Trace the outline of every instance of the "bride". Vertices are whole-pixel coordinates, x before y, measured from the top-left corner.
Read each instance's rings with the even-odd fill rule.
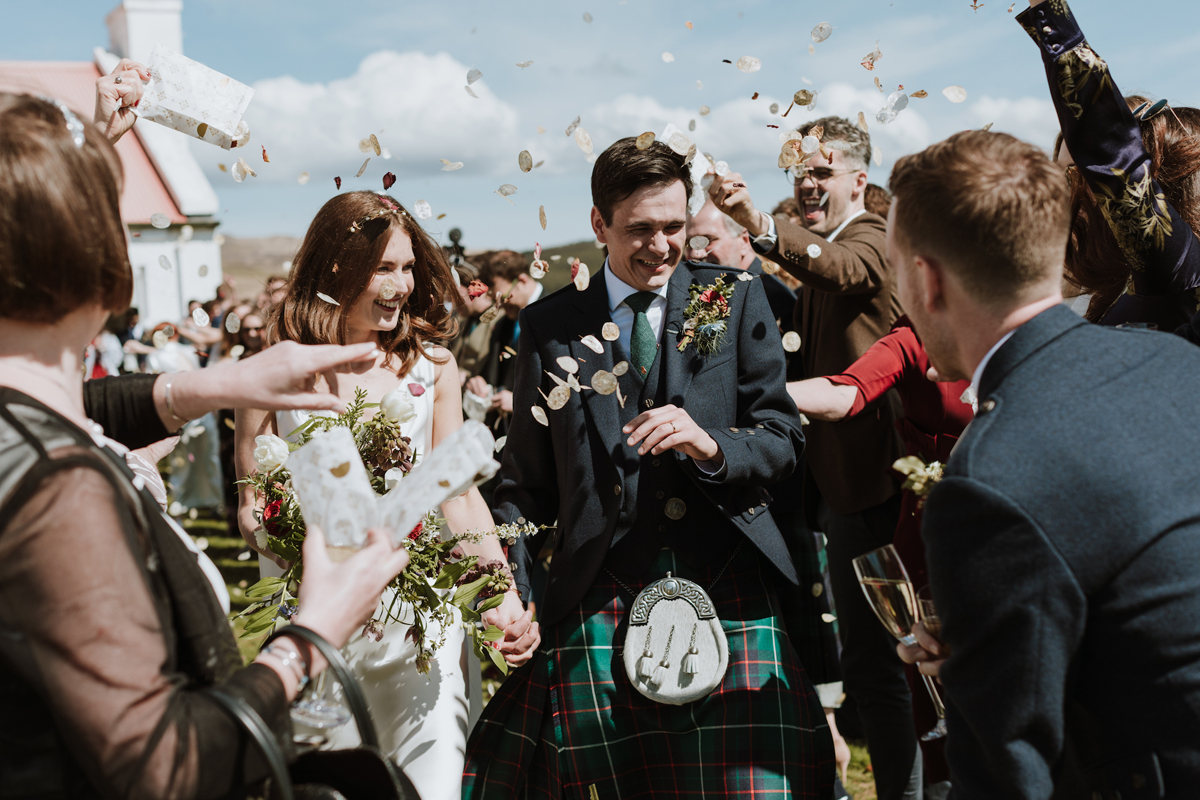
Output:
[[[285,299],[269,313],[268,340],[321,344],[375,342],[381,351],[377,359],[322,376],[329,389],[346,402],[361,387],[373,403],[402,386],[416,412],[402,427],[419,459],[463,424],[457,365],[442,344],[454,333],[453,306],[445,303],[457,297],[456,281],[442,251],[401,205],[388,196],[361,190],[335,196],[317,213],[296,255]],[[408,774],[425,800],[459,798],[469,716],[465,677],[479,669],[464,643],[464,633],[456,619],[426,676],[415,668],[416,649],[406,637],[407,626],[391,623],[379,643],[357,634],[345,651],[367,696],[371,714],[379,730],[381,747]],[[305,412],[248,411],[237,413],[235,439],[239,479],[254,468],[254,438],[265,433],[285,437],[309,418]],[[513,666],[529,659],[541,636],[514,590],[485,619],[506,631],[500,650]],[[443,504],[440,512],[451,532],[493,529],[492,517],[477,489]],[[246,541],[257,551],[254,488],[243,486],[239,496],[239,524]],[[495,536],[463,549],[485,561],[508,561]],[[332,746],[342,748],[358,744],[353,726],[347,725],[332,731]],[[435,640],[439,632],[431,628],[428,637]],[[274,565],[264,560],[264,572]]]

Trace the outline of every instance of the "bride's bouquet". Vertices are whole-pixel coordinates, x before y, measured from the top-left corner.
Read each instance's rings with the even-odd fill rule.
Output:
[[[255,514],[262,527],[255,533],[258,546],[290,562],[282,578],[263,578],[247,590],[246,597],[255,602],[236,616],[247,618],[242,638],[255,637],[272,631],[296,613],[298,589],[303,573],[301,547],[307,532],[301,506],[286,465],[289,454],[338,427],[349,430],[375,493],[385,496],[415,467],[418,456],[400,426],[416,418],[415,405],[403,386],[386,395],[379,404],[365,403],[366,392],[360,389],[342,415],[316,415],[287,436],[293,443],[272,435],[258,436],[254,453],[257,469],[241,482],[254,487],[263,509]],[[500,526],[490,531],[471,531],[442,538],[442,521],[431,511],[401,540],[411,559],[408,568],[394,579],[381,607],[383,612],[368,622],[362,634],[379,642],[389,621],[409,625],[406,637],[411,638],[418,651],[416,667],[425,674],[457,611],[480,659],[489,658],[505,674],[508,666],[492,643],[503,638],[503,631],[492,625],[481,627],[481,614],[500,605],[512,582],[503,562],[479,563],[478,556],[464,556],[460,544],[481,542],[490,533],[511,544],[517,537],[537,532],[533,524]],[[418,396],[425,389],[412,383],[407,389]],[[380,408],[373,418],[363,420],[365,410]]]

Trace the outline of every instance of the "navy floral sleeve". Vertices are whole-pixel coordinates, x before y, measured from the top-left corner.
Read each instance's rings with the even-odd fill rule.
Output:
[[[1116,325],[1131,322],[1155,323],[1160,330],[1170,331],[1189,322],[1200,301],[1200,241],[1167,200],[1150,173],[1150,158],[1142,143],[1140,126],[1111,77],[1107,63],[1089,46],[1065,0],[1048,0],[1021,13],[1016,19],[1040,47],[1065,144],[1082,176],[1088,183],[1113,234],[1132,271],[1126,289],[1101,319],[1101,325]]]

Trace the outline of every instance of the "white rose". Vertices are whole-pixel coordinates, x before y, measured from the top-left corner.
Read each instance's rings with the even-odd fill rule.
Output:
[[[253,453],[257,466],[261,471],[270,472],[283,466],[289,456],[289,450],[287,442],[277,436],[268,434],[257,436],[255,440],[255,448]]]
[[[411,421],[417,417],[415,405],[405,387],[398,387],[383,397],[380,403],[380,411],[391,421],[401,424]]]
[[[400,482],[405,473],[399,468],[390,468],[384,475],[385,487],[385,491],[389,492],[395,488]]]

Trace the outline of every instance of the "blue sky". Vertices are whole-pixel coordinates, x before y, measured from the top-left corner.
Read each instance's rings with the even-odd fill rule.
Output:
[[[696,120],[696,145],[745,174],[758,205],[770,206],[790,192],[775,165],[781,128],[820,115],[865,112],[885,162],[871,173],[882,184],[894,159],[956,131],[988,123],[1048,148],[1056,128],[1038,51],[1014,20],[1026,0],[1007,13],[1009,2],[990,0],[975,12],[967,0],[849,0],[823,4],[785,0],[698,3],[661,0],[526,2],[491,0],[330,4],[295,0],[184,0],[184,53],[257,89],[247,117],[253,129],[249,159],[260,176],[238,185],[216,165],[233,163],[229,153],[196,142],[193,149],[222,200],[222,231],[235,236],[300,235],[341,176],[344,189],[380,188],[384,171],[398,175],[392,193],[410,208],[420,198],[445,218],[424,223],[439,240],[452,225],[463,229],[467,246],[530,249],[534,241],[554,245],[589,238],[589,161],[564,129],[578,115],[599,151],[617,138]],[[1200,9],[1183,0],[1132,5],[1108,0],[1077,0],[1073,10],[1124,92],[1143,91],[1182,105],[1200,105],[1193,54],[1200,51]],[[107,45],[106,2],[1,2],[0,60],[87,60],[96,45]],[[871,82],[877,76],[887,89],[928,90],[887,127],[873,121],[885,98]],[[786,103],[801,88],[819,91],[816,113],[794,110],[786,120],[768,112],[770,102]],[[362,179],[353,177],[365,158],[356,143],[373,132],[393,157],[372,159]],[[810,30],[821,21],[835,26],[832,35],[810,55]],[[527,175],[518,169],[517,154],[525,148],[545,164]],[[762,70],[746,75],[721,59],[760,58]],[[940,91],[951,84],[967,88],[967,102],[952,105]],[[877,42],[883,55],[872,73],[858,64]],[[470,67],[483,71],[473,99],[463,90]],[[505,182],[519,187],[510,204],[492,192]],[[461,171],[441,172],[441,158],[465,163]],[[547,231],[538,224],[538,207],[546,206]],[[262,164],[260,145],[266,145],[272,163]],[[312,175],[306,186],[296,181],[304,170]]]

